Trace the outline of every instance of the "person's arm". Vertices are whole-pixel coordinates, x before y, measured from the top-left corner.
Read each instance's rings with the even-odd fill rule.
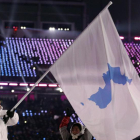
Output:
[[[67,116],[65,117],[64,117],[59,127],[59,129],[61,136],[63,140],[68,140],[70,136],[70,134],[67,129],[67,128],[70,118],[71,117]]]
[[[17,124],[19,120],[19,115],[15,112],[14,111],[14,115],[11,119],[10,117],[8,121],[6,124],[8,126],[12,126]]]
[[[2,117],[6,114],[7,110],[0,110],[0,118],[4,118]]]
[[[85,140],[91,140],[92,139],[92,135],[86,127],[84,135]]]
[[[14,109],[13,111],[7,110],[9,111],[5,110],[0,110],[0,118],[3,118],[4,123],[8,126],[12,126],[17,124],[19,120],[19,116],[18,115],[15,111]]]
[[[19,119],[19,117],[17,113],[16,114],[15,110],[11,112],[6,110],[3,110],[3,108],[0,104],[0,118],[2,118],[8,113],[9,118],[7,123],[5,124],[8,126],[12,126],[18,123]]]

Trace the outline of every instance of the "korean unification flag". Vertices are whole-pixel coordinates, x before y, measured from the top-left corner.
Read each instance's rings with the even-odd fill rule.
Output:
[[[78,38],[73,44],[60,58],[50,69],[50,70],[60,85],[72,106],[81,119],[88,129],[93,135],[98,140],[131,140],[139,135],[140,135],[140,80],[136,71],[130,60],[126,51],[120,39],[110,14],[106,7],[93,21]]]

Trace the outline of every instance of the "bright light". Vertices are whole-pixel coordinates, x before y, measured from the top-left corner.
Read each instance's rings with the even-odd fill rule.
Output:
[[[9,83],[9,86],[18,86],[18,83]]]
[[[33,67],[34,71],[36,68],[37,67]]]
[[[0,85],[4,86],[2,85],[8,85],[8,83],[0,83]]]
[[[58,30],[61,30],[59,27]]]
[[[23,86],[28,86],[28,84],[26,83],[21,83],[18,85]]]
[[[12,90],[10,91],[13,93],[16,91]]]
[[[23,28],[26,29],[26,27]]]
[[[27,121],[24,121],[24,123],[27,123]]]
[[[55,31],[55,28],[54,27],[50,27],[49,30],[51,31]]]
[[[69,31],[69,28],[66,29]]]
[[[27,88],[27,91],[31,90],[29,89],[31,88]]]
[[[30,84],[30,86],[34,86],[34,84]],[[37,84],[36,86],[38,86]]]
[[[21,29],[24,29],[23,25],[22,27],[21,25]]]
[[[0,89],[3,89],[3,86],[0,86]]]
[[[119,39],[124,40],[124,37],[122,36],[119,37],[121,38]]]
[[[47,84],[39,84],[39,87],[47,87]]]
[[[63,28],[60,29],[63,30]]]
[[[140,37],[134,37],[135,40],[140,40]]]
[[[52,87],[57,87],[57,84],[50,84],[47,86]]]
[[[60,117],[58,115],[54,115],[54,120],[56,120]]]
[[[66,31],[68,29],[65,28],[64,30]]]
[[[60,88],[55,89],[59,91],[59,92],[63,92],[64,91]]]
[[[138,62],[137,63],[138,66],[140,63]]]

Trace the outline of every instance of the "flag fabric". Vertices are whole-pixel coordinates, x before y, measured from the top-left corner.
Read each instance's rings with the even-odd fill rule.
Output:
[[[126,51],[120,39],[110,14],[106,7],[93,21],[83,32],[75,41],[71,46],[50,69],[50,70],[60,85],[72,106],[80,118],[89,130],[97,140],[131,140],[136,137],[140,134],[140,80],[136,71],[130,60]]]

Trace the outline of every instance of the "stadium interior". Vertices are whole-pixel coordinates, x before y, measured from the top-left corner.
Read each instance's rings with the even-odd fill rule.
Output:
[[[4,109],[11,109],[31,88],[36,82],[59,58],[73,43],[81,33],[103,8],[108,2],[108,0],[103,1],[91,2],[91,0],[14,0],[0,0],[0,102]],[[66,114],[65,112],[67,108],[72,108],[63,91],[51,73],[48,73],[47,75],[26,98],[16,110],[20,118],[18,124],[12,127],[8,127],[8,140],[62,140],[62,139],[59,133],[59,125],[62,119]],[[125,13],[119,18],[117,11],[113,12],[114,9],[118,9],[118,5],[123,5],[119,11],[123,11],[129,0],[126,3],[119,0],[118,2],[114,2],[117,6],[113,8],[110,8],[114,21],[128,55],[138,74],[140,77],[140,31],[135,29],[134,23],[126,22],[132,20]],[[78,117],[73,114],[70,124],[81,121]],[[126,8],[127,14],[130,8]],[[130,25],[132,30],[130,33]]]

